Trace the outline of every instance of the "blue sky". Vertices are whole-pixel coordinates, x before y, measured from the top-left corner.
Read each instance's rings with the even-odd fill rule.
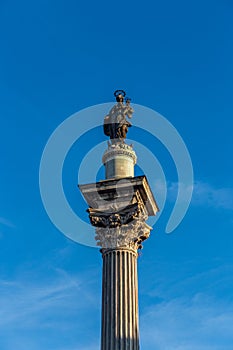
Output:
[[[40,159],[47,140],[56,127],[70,115],[84,108],[97,104],[113,101],[113,90],[121,88],[125,89],[134,102],[154,109],[167,118],[180,133],[189,150],[194,168],[195,184],[193,199],[187,215],[177,229],[170,235],[165,234],[165,227],[175,200],[177,179],[174,165],[165,148],[158,142],[144,138],[143,133],[136,136],[156,155],[163,167],[168,183],[168,196],[166,205],[139,259],[139,282],[141,345],[142,350],[232,350],[233,296],[233,236],[232,130],[233,46],[233,6],[230,0],[194,1],[95,2],[85,1],[2,1],[0,5],[0,27],[1,45],[0,66],[1,152],[2,166],[0,185],[0,349],[37,350],[98,350],[100,341],[101,258],[97,249],[83,246],[70,241],[55,228],[49,219],[41,202],[38,179]],[[79,155],[82,150],[77,142],[68,155],[64,168],[64,188],[69,199],[78,214],[85,215],[77,187],[77,164],[81,161]],[[82,146],[106,141],[106,137],[95,129]]]

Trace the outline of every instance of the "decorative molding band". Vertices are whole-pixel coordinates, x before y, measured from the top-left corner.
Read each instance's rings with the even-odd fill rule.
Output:
[[[105,152],[103,156],[102,161],[104,164],[110,160],[114,159],[117,157],[125,157],[130,158],[133,162],[133,164],[136,164],[137,158],[136,154],[132,148],[133,147],[122,143],[117,143],[119,144],[110,145],[108,149]]]

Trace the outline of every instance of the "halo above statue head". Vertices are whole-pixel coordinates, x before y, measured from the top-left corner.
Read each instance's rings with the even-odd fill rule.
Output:
[[[114,93],[115,98],[116,96],[116,101],[119,102],[123,102],[124,100],[125,95],[126,97],[126,92],[123,90],[116,90]]]

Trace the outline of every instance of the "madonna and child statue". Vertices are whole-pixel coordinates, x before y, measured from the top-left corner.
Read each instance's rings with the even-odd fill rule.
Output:
[[[102,160],[105,167],[105,173],[106,179],[115,178],[134,177],[134,167],[136,163],[137,158],[132,146],[125,143],[126,135],[127,137],[128,128],[132,126],[128,119],[132,119],[133,109],[130,105],[130,98],[125,97],[126,94],[124,90],[115,90],[114,94],[117,103],[112,107],[107,116],[105,116],[103,125],[104,133],[106,136],[110,137],[110,141],[108,141],[108,149],[104,153]]]
[[[114,93],[117,102],[110,111],[108,115],[104,119],[104,131],[105,135],[110,137],[112,144],[120,142],[120,143],[124,143],[128,130],[132,125],[126,118],[132,118],[133,110],[130,104],[130,98],[125,97],[126,94],[124,90],[116,90]],[[124,102],[125,99],[125,104]]]

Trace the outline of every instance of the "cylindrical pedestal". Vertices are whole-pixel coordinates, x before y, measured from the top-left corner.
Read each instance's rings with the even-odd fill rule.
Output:
[[[123,143],[117,143],[110,146],[105,152],[102,160],[105,166],[105,178],[108,179],[114,178],[115,179],[127,177],[134,177],[134,166],[136,163],[137,158],[135,153],[132,148],[133,147]]]
[[[102,291],[102,327],[101,350],[139,350],[139,336],[138,313],[138,291],[137,268],[137,252],[132,249],[122,248],[118,248],[116,249],[106,249],[102,250],[103,260]]]

